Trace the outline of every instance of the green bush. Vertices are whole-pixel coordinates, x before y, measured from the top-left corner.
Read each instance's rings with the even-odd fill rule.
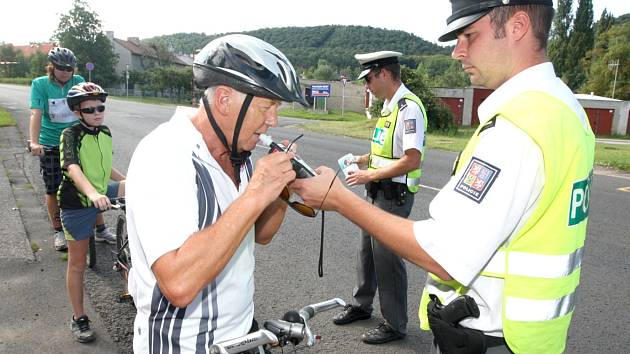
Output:
[[[431,89],[428,85],[428,80],[425,73],[420,66],[416,71],[403,66],[401,69],[401,77],[403,82],[407,88],[420,98],[423,103],[426,110],[428,121],[428,132],[438,131],[443,132],[451,132],[457,129],[453,123],[454,119],[453,113],[435,97]],[[380,117],[380,113],[383,105],[383,100],[377,99],[370,109],[370,114],[375,118]]]

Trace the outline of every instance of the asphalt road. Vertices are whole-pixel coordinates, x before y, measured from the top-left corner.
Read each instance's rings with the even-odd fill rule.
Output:
[[[630,301],[627,295],[630,289],[630,193],[621,190],[630,186],[630,175],[598,169],[594,178],[591,200],[589,227],[578,300],[568,340],[567,353],[614,353],[627,352],[630,345]],[[286,220],[271,245],[258,246],[256,256],[256,319],[280,318],[285,311],[334,297],[350,301],[355,275],[355,264],[358,228],[335,213],[326,213],[324,252],[324,278],[317,277],[317,266],[321,217],[309,220],[289,210]],[[409,332],[406,340],[383,346],[367,346],[358,339],[362,332],[376,325],[381,319],[379,311],[369,320],[341,327],[333,325],[330,320],[332,313],[321,314],[311,321],[313,331],[322,336],[322,341],[309,351],[344,353],[427,353],[432,336],[419,330],[417,316],[418,300],[427,273],[408,263],[409,288],[408,295]],[[114,133],[114,166],[125,172],[131,155],[140,139],[159,124],[169,119],[175,107],[135,103],[112,99],[107,104],[106,123]],[[120,304],[113,301],[121,286],[119,276],[110,270],[111,258],[106,246],[101,245],[96,272],[88,272],[87,291],[110,333],[122,352],[130,352],[131,326],[135,309],[129,304]],[[349,152],[357,154],[367,152],[368,142],[350,138],[326,136],[301,130],[299,119],[281,118],[279,125],[268,132],[277,140],[293,138],[302,132],[306,135],[299,141],[300,156],[312,166],[326,165],[335,167],[337,158]],[[428,203],[448,179],[456,153],[431,150],[426,153],[423,169],[423,188],[417,195],[411,219],[428,218]],[[28,87],[0,85],[0,105],[14,114],[23,133],[28,131]],[[262,147],[253,152],[255,159],[266,152]],[[107,216],[112,227],[114,214]],[[355,192],[362,192],[361,187],[355,187]]]

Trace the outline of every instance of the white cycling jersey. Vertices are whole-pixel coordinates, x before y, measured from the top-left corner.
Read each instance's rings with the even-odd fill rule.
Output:
[[[129,243],[133,265],[129,275],[129,290],[134,299],[137,311],[134,327],[134,353],[207,353],[210,344],[244,335],[249,331],[253,319],[254,267],[254,233],[251,229],[226,267],[186,308],[176,308],[161,294],[151,267],[159,257],[178,248],[195,232],[214,223],[247,186],[251,172],[251,159],[241,170],[241,184],[238,190],[209,152],[201,136],[190,120],[194,109],[179,107],[171,120],[161,125],[142,140],[133,155],[127,176],[126,199]]]

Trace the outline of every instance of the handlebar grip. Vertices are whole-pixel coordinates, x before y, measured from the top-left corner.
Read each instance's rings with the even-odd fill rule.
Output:
[[[306,321],[313,317],[320,312],[329,310],[338,307],[342,307],[346,305],[345,301],[339,298],[334,298],[332,299],[318,303],[309,305],[302,308],[299,313],[305,321]]]

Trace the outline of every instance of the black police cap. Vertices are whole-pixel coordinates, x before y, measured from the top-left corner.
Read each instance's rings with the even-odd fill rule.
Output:
[[[438,41],[443,42],[456,39],[457,31],[473,23],[488,13],[492,8],[500,6],[519,5],[536,4],[549,6],[553,6],[553,0],[451,0],[452,8],[452,13],[447,20],[447,27],[443,35],[438,38]]]

